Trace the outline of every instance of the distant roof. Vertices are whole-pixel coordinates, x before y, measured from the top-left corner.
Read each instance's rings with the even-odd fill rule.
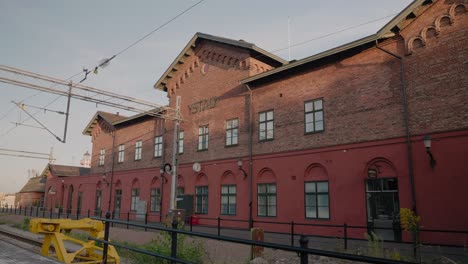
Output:
[[[105,120],[108,124],[112,126],[121,125],[127,122],[141,118],[147,116],[154,116],[155,114],[159,114],[163,112],[163,108],[156,108],[147,112],[134,115],[129,117],[123,116],[119,114],[114,114],[106,112],[100,111],[96,112],[96,113],[83,131],[82,133],[85,135],[91,135],[91,130],[95,127],[97,123],[99,118],[101,118]]]
[[[254,44],[241,40],[235,40],[211,35],[198,32],[192,38],[160,78],[155,84],[154,88],[165,91],[167,91],[165,84],[167,77],[171,72],[179,63],[183,63],[185,57],[190,55],[192,50],[200,40],[206,40],[216,42],[223,44],[230,45],[239,48],[246,49],[256,54],[261,56],[256,57],[262,61],[273,66],[277,67],[288,63],[287,61],[265,50],[258,47]]]
[[[93,117],[85,128],[82,133],[86,135],[91,135],[91,133],[92,129],[96,126],[99,118],[101,118],[105,120],[109,125],[112,125],[113,123],[127,118],[126,116],[123,116],[119,114],[115,114],[101,111],[98,111]]]
[[[36,192],[45,192],[45,181],[40,181],[44,178],[40,176],[37,177],[34,177],[29,179],[28,181],[19,192],[19,193]]]
[[[340,46],[290,63],[278,68],[252,76],[241,81],[241,83],[246,84],[274,75],[278,74],[283,72],[318,60],[345,51],[382,39],[388,38],[395,35],[394,32],[398,32],[409,23],[405,23],[405,19],[413,19],[417,17],[420,12],[417,12],[425,5],[430,4],[434,1],[428,0],[415,0],[404,9],[396,16],[374,34],[349,43]]]
[[[91,170],[89,168],[73,166],[63,165],[49,164],[48,166],[49,170],[54,176],[59,177],[63,177],[80,176],[89,175]]]

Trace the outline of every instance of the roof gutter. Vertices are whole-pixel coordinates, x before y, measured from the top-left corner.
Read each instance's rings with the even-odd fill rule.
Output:
[[[378,40],[376,40],[376,48],[399,60],[400,62],[400,73],[401,83],[402,105],[403,111],[404,123],[406,138],[407,159],[408,165],[408,172],[410,180],[410,185],[412,201],[412,209],[417,215],[416,197],[414,177],[414,167],[412,154],[411,137],[409,126],[408,104],[407,100],[405,78],[405,70],[404,66],[403,57],[382,48],[378,46]]]

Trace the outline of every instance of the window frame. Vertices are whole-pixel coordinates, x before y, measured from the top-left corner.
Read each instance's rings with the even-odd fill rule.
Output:
[[[134,159],[135,161],[143,159],[142,158],[142,151],[143,141],[141,140],[139,140],[135,142],[135,154]]]
[[[140,188],[132,188],[131,191],[131,204],[130,211],[136,211],[136,208],[137,204],[136,202],[138,197],[139,200],[140,194]]]
[[[184,139],[185,135],[183,130],[181,130],[180,132],[179,130],[178,146],[178,154],[183,154],[184,152]]]
[[[125,146],[124,144],[120,144],[118,147],[118,163],[123,163],[125,160]]]
[[[330,220],[331,218],[330,201],[330,182],[327,180],[320,180],[316,181],[304,181],[304,213],[305,219],[318,220]],[[328,217],[320,217],[319,214],[319,207],[325,207],[323,206],[319,206],[318,201],[318,197],[319,195],[323,195],[325,194],[327,195],[328,205],[327,204],[328,212]],[[315,206],[307,206],[307,195],[315,195]],[[318,183],[325,183],[323,182],[327,183],[327,192],[319,192],[317,187]],[[315,207],[315,209],[316,217],[308,217],[307,214],[307,208],[310,207]],[[315,192],[307,192],[306,189],[306,184],[309,183],[314,183],[315,187]]]
[[[277,209],[278,209],[277,202],[277,193],[278,193],[276,181],[272,183],[258,183],[257,186],[257,217],[268,217],[272,218],[273,217],[277,217],[278,214]],[[265,211],[265,215],[260,215],[259,212],[259,201],[260,196],[262,196],[266,197]],[[274,196],[275,198],[275,215],[270,215],[269,210],[269,200],[268,198]],[[267,192],[265,193],[260,193],[259,191],[259,187],[264,184],[267,188],[266,187]],[[275,193],[269,193],[268,190],[268,186],[272,185],[276,186],[275,187]]]
[[[239,118],[234,118],[226,120],[225,125],[226,123],[225,128],[226,131],[225,136],[225,147],[231,147],[238,146],[239,144]],[[231,127],[228,127],[228,124],[234,121],[236,121],[236,126],[234,127],[231,123]],[[232,143],[234,138],[235,138],[236,139],[236,143]],[[236,131],[236,136],[234,137],[234,131]],[[230,131],[231,135],[229,138],[228,134]],[[229,144],[228,142],[228,138],[229,139],[231,140]]]
[[[208,185],[201,185],[195,187],[195,214],[208,214],[209,210],[209,190]],[[203,191],[200,193],[197,191],[199,190]],[[206,193],[202,192],[206,189]],[[199,199],[201,199],[200,203],[199,204]],[[198,208],[200,204],[201,208]]]
[[[159,188],[151,188],[150,193],[150,212],[161,212],[161,189]],[[154,190],[157,193],[153,193]]]
[[[100,150],[99,159],[98,166],[104,166],[105,164],[105,158],[106,150],[107,149],[103,148]]]
[[[319,98],[318,98],[310,100],[304,102],[304,134],[306,135],[310,134],[321,133],[325,131],[325,125],[324,106],[324,102],[323,97]],[[315,129],[316,125],[315,114],[319,112],[323,113],[322,114],[322,128],[321,130],[317,130]],[[322,106],[320,110],[315,109],[315,102],[318,102],[316,101],[321,101]],[[306,109],[306,105],[309,103],[313,104],[312,105],[312,110],[307,112]],[[307,131],[307,124],[309,124],[310,123],[314,126],[312,131]],[[311,115],[314,121],[307,123],[307,117],[309,115]]]
[[[275,128],[274,115],[274,109],[270,109],[258,113],[258,133],[259,137],[258,138],[259,142],[271,141],[274,140],[274,136],[275,132],[274,133]],[[268,125],[271,121],[272,125],[272,137],[270,138],[266,137],[268,136],[268,128],[267,130]],[[265,131],[264,129],[265,138],[263,139],[261,138],[262,134],[261,128],[262,124],[265,124]],[[268,118],[268,113],[271,112],[272,114],[272,118],[270,121]],[[265,114],[265,120],[263,121],[261,121],[261,115],[264,114]]]
[[[97,189],[95,195],[95,215],[96,213],[101,211],[102,203],[102,191],[103,190]]]
[[[220,206],[220,214],[223,215],[235,216],[237,213],[237,185],[235,184],[223,184],[225,185],[221,185],[221,192],[220,199],[221,197]],[[227,204],[225,204],[227,207],[227,212],[225,213],[223,213],[223,197],[227,197]],[[231,202],[230,203],[232,197],[234,197],[234,204],[233,202],[234,208],[234,212],[230,212],[230,206],[232,205]],[[227,187],[228,192],[227,193],[223,193],[223,187]],[[230,187],[234,187],[234,193],[230,193]]]
[[[162,157],[163,151],[163,136],[161,135],[157,136],[155,136],[154,141],[154,156],[155,158],[159,158]]]
[[[203,125],[198,127],[198,138],[197,147],[197,151],[207,151],[209,146],[209,125]],[[200,129],[203,129],[202,133],[200,135]],[[202,144],[202,148],[200,148],[200,143]],[[200,139],[202,139],[202,142],[200,142]]]

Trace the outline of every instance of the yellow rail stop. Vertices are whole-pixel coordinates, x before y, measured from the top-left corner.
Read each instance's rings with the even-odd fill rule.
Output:
[[[90,236],[99,239],[104,239],[104,224],[100,221],[94,220],[87,218],[78,220],[62,219],[47,219],[39,218],[30,220],[30,231],[34,233],[44,234],[44,240],[41,251],[41,255],[45,256],[54,257],[64,263],[102,263],[102,259],[103,247],[97,246],[95,240],[83,241],[65,235],[72,230],[80,230],[88,232]],[[108,251],[107,263],[120,263],[120,258],[117,252],[113,246],[109,244]],[[65,240],[75,244],[73,248],[65,248]],[[55,255],[49,254],[51,245],[55,250]]]

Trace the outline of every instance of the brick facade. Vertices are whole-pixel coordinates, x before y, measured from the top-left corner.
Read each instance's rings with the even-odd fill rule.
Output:
[[[184,151],[178,156],[179,166],[177,185],[197,201],[196,188],[208,186],[207,211],[200,213],[199,217],[234,219],[246,222],[224,222],[229,226],[246,227],[247,221],[296,222],[316,224],[371,226],[381,221],[369,212],[372,194],[368,191],[371,172],[380,180],[394,182],[398,208],[416,208],[426,229],[467,230],[468,216],[463,201],[468,199],[463,188],[468,184],[464,159],[468,154],[468,48],[467,5],[459,1],[437,1],[414,9],[415,18],[402,19],[398,24],[400,31],[394,36],[379,37],[376,41],[365,42],[314,60],[299,61],[295,67],[281,66],[279,62],[258,54],[254,48],[246,48],[241,41],[221,41],[201,37],[184,50],[156,85],[158,89],[168,90],[169,106],[174,108],[177,96],[181,97],[181,112],[183,119],[179,129],[184,132]],[[114,202],[114,190],[122,190],[121,212],[130,211],[132,189],[140,188],[140,199],[147,202],[146,210],[155,222],[169,211],[170,174],[160,175],[159,168],[166,162],[172,162],[173,122],[150,117],[143,117],[115,125],[114,183],[111,195],[107,177],[111,171],[112,135],[103,121],[93,128],[92,175],[67,178],[67,182],[85,193],[82,210],[94,210],[96,190],[102,190],[102,203]],[[305,185],[309,182],[327,182],[327,218],[307,217]],[[304,102],[320,98],[323,102],[324,130],[316,133],[305,133]],[[266,183],[276,187],[274,215],[262,216],[258,192]],[[269,110],[274,112],[274,139],[259,142],[259,113]],[[222,185],[236,185],[236,211],[234,215],[224,215],[221,203]],[[425,242],[463,244],[467,237],[427,233],[422,235]],[[226,120],[238,118],[238,145],[226,147]],[[150,212],[151,188],[162,191],[162,212],[155,214]],[[437,163],[432,169],[422,141],[423,135],[432,135],[432,151]],[[208,150],[198,151],[199,126],[209,127]],[[164,135],[164,158],[154,158],[154,136]],[[135,140],[144,140],[142,161],[134,161]],[[261,224],[268,230],[288,232],[288,225]],[[123,163],[117,163],[117,147],[124,142],[126,155]],[[403,89],[406,89],[409,129],[406,135]],[[317,230],[322,235],[339,237],[341,230]],[[244,79],[271,71],[276,73],[241,84]],[[106,148],[105,166],[98,166],[99,150]],[[350,230],[350,236],[362,238],[363,229]],[[384,51],[401,56],[404,67],[402,77],[400,60]],[[192,168],[194,162],[201,163],[201,172],[195,172]],[[309,232],[310,228],[302,226],[296,232]],[[236,165],[239,159],[243,161],[242,170]],[[201,220],[206,224],[216,224],[210,220]],[[396,213],[391,216],[397,227]]]

